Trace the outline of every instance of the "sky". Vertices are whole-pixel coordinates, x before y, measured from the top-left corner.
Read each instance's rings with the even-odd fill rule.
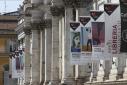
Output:
[[[19,8],[19,5],[22,4],[23,0],[0,0],[0,13],[2,14],[6,12],[6,13],[9,12],[17,11],[17,8]],[[7,2],[5,2],[5,1],[6,1]],[[6,6],[5,4],[6,3]]]

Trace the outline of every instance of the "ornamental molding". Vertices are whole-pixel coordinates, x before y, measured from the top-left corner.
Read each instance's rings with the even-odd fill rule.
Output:
[[[88,5],[93,2],[93,0],[63,0],[65,6],[68,7],[77,7],[77,8],[89,6]]]
[[[52,26],[52,20],[50,19],[45,19],[41,20],[41,21],[37,23],[33,22],[35,23],[31,23],[31,29],[37,30],[41,30],[45,28],[51,28]]]
[[[64,15],[64,7],[60,6],[51,6],[50,9],[52,16],[59,16]]]

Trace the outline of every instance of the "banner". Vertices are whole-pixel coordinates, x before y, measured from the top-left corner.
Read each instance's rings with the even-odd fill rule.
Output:
[[[120,47],[120,52],[127,52],[127,0],[120,0],[121,16],[121,47],[120,45],[121,49]]]
[[[11,61],[12,61],[12,78],[17,78],[24,77],[24,55],[22,50],[18,50],[20,51],[15,51],[17,52],[13,53]]]
[[[80,24],[79,22],[71,22],[70,25],[70,37],[71,41],[70,39],[71,43],[71,64],[78,64],[83,65],[89,62],[91,62],[92,50],[92,37],[91,30],[90,17],[86,16],[83,16],[79,17]]]
[[[90,16],[80,16],[79,18],[81,30],[81,58],[82,62],[86,63],[91,62],[92,52],[92,34],[91,25],[91,21]]]
[[[96,10],[92,10],[90,11],[91,19],[92,33],[92,43],[93,47],[92,45],[93,52],[92,50],[92,56],[93,60],[96,60],[105,59],[104,51],[105,43],[105,26],[104,19],[104,15],[103,11]]]
[[[105,36],[106,40],[105,41],[105,54],[106,52],[107,56],[111,56],[112,57],[116,55],[117,53],[117,56],[120,52],[120,45],[121,31],[121,26],[120,11],[120,6],[117,4],[104,4],[105,18],[105,34],[106,32]]]
[[[74,64],[76,64],[79,60],[80,62],[81,50],[80,40],[81,42],[80,38],[81,40],[80,33],[80,26],[79,28],[80,24],[79,22],[71,22],[70,25],[70,37],[71,41],[70,39],[71,45],[71,63]]]

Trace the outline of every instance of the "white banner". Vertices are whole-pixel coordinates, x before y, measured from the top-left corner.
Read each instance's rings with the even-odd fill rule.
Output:
[[[79,22],[71,22],[70,25],[70,35],[71,39],[70,37],[71,47],[70,46],[71,50],[71,64],[75,64],[84,65],[89,62],[91,62],[92,45],[92,41],[90,37],[92,36],[91,33],[91,29],[90,25],[91,27],[90,21],[90,17],[82,16],[83,17],[79,17],[80,24]]]
[[[24,56],[23,52],[15,52],[15,55],[14,53],[11,60],[12,64],[12,78],[19,78],[24,77]]]
[[[71,38],[70,43],[71,47],[70,45],[71,51],[70,50],[71,54],[71,59],[70,59],[72,64],[76,64],[80,61],[81,51],[80,38],[80,31],[81,33],[80,27],[80,23],[78,22],[71,22],[70,25],[70,40]]]
[[[90,16],[80,16],[79,19],[80,23],[81,35],[80,34],[81,38],[81,43],[80,41],[81,45],[81,55],[80,62],[78,63],[83,64],[85,64],[91,62],[92,52],[92,34],[91,25],[91,21]]]
[[[93,49],[92,54],[92,59],[95,60],[105,59],[104,53],[105,41],[105,22],[104,15],[103,11],[96,10],[92,10],[90,11],[91,19],[92,33],[92,46],[93,44],[92,49]]]
[[[104,4],[105,16],[105,36],[106,34],[105,39],[106,37],[105,43],[106,41],[105,46],[105,52],[107,56],[109,56],[114,57],[112,56],[116,57],[118,56],[116,55],[120,53],[120,45],[121,31],[121,23],[120,12],[120,8],[119,4]]]

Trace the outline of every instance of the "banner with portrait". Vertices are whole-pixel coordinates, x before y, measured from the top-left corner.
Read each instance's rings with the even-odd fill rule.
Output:
[[[120,8],[119,4],[104,4],[105,18],[105,32],[106,30],[105,34],[106,32],[105,36],[106,40],[105,43],[106,41],[105,46],[105,53],[108,55],[106,56],[111,56],[111,57],[115,56],[120,53],[120,45],[121,31],[121,25],[120,12]]]
[[[120,52],[127,52],[127,0],[120,0],[121,16],[121,41]]]
[[[95,60],[105,59],[104,51],[105,43],[105,24],[104,15],[103,11],[96,10],[92,10],[90,11],[91,19],[92,33],[92,46],[93,44],[92,49],[93,49],[92,54],[92,59]]]
[[[80,43],[81,39],[80,34],[81,36],[80,32],[81,33],[80,27],[80,23],[78,22],[70,22],[70,41],[71,47],[70,45],[71,51],[71,59],[70,59],[72,64],[75,64],[79,62],[80,61],[81,51],[81,47]]]

